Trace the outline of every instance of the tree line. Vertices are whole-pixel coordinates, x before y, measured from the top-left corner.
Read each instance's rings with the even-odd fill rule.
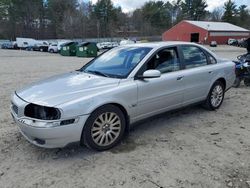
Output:
[[[225,21],[250,29],[250,12],[245,5],[237,6],[233,0],[229,0],[220,8],[216,8],[211,12],[206,9],[208,6],[206,0],[174,0],[173,2],[153,1],[146,2],[142,7],[136,9],[132,12],[124,13],[121,7],[115,7],[111,0],[99,0],[94,4],[87,2],[74,0],[0,0],[0,38],[13,40],[17,37],[29,37],[38,39],[67,38],[86,38],[119,37],[148,36],[161,35],[163,31],[168,29],[183,19],[190,20]]]

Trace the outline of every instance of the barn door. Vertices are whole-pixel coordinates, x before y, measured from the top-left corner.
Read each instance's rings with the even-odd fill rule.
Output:
[[[191,33],[190,43],[191,42],[193,42],[198,43],[199,41],[199,33]]]

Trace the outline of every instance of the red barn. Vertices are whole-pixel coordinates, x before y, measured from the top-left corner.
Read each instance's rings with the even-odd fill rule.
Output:
[[[250,37],[250,31],[232,24],[224,22],[217,22],[197,21],[193,21],[183,20],[176,25],[174,26],[170,29],[162,34],[162,39],[165,41],[180,41],[195,42],[199,43],[208,44],[212,41],[216,41],[219,44],[227,44],[227,42],[229,38],[238,39],[246,38]]]

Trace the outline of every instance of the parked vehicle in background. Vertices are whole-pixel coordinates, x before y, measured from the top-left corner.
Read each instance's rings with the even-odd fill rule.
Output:
[[[113,47],[112,43],[110,42],[105,42],[103,45],[103,49],[112,49]]]
[[[106,48],[105,42],[100,42],[96,44],[98,45],[97,46],[99,50],[101,50],[105,49],[105,46]]]
[[[11,98],[11,113],[21,132],[26,139],[37,146],[49,148],[63,147],[73,142],[79,142],[97,150],[108,150],[120,142],[125,132],[129,130],[131,124],[154,115],[193,104],[202,103],[207,109],[212,110],[218,109],[222,104],[225,92],[232,86],[235,79],[235,65],[232,61],[219,59],[214,53],[200,45],[183,42],[160,42],[158,43],[144,43],[121,46],[112,49],[92,60],[77,71],[73,71],[46,79],[14,92]]]
[[[112,42],[100,42],[102,43],[97,43],[97,46],[99,50],[107,50],[108,48],[108,50],[113,48],[114,47]]]
[[[49,42],[47,41],[38,40],[37,39],[38,43],[49,46]]]
[[[119,45],[119,43],[117,42],[111,42],[112,46],[112,48],[120,46]]]
[[[99,50],[108,50],[113,48],[119,46],[119,43],[117,42],[100,42],[102,43],[97,43],[97,46]]]
[[[34,45],[38,43],[38,41],[34,39],[30,38],[16,38],[16,40],[18,48],[23,49],[25,49],[29,47],[33,47]]]
[[[3,44],[2,42],[1,48],[4,49],[14,49],[14,43],[12,42],[4,42]]]
[[[96,45],[97,45],[98,50],[102,50],[102,46],[101,43],[97,43]]]
[[[217,47],[217,42],[215,41],[211,41],[210,46],[213,47]]]
[[[121,42],[120,40],[120,45],[124,45],[137,43],[135,41],[131,40],[122,40]]]
[[[238,41],[235,39],[228,39],[228,45],[238,46],[236,45],[238,45]]]
[[[1,48],[4,49],[18,49],[16,41],[8,41],[10,42],[5,42],[1,44]]]
[[[51,44],[50,44],[48,48],[48,52],[53,53],[57,53],[58,51],[58,44],[57,43],[53,43]]]
[[[38,43],[36,44],[32,47],[33,51],[39,51],[44,52],[48,52],[48,45],[46,44]]]

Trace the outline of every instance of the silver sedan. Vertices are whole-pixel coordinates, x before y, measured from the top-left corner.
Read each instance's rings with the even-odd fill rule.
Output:
[[[75,141],[97,150],[105,150],[111,148],[120,142],[125,132],[129,130],[131,124],[154,115],[196,103],[202,103],[207,109],[212,110],[218,109],[223,101],[225,91],[231,87],[235,79],[235,65],[231,61],[219,59],[214,53],[197,44],[181,42],[161,42],[157,43],[133,44],[115,48],[94,59],[78,70],[55,76],[28,86],[13,93],[11,101],[11,113],[21,132],[28,141],[38,146],[49,148],[63,147]]]

